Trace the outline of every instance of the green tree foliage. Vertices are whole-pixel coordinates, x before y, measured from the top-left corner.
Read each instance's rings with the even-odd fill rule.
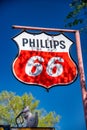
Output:
[[[0,93],[0,124],[10,124],[12,126],[16,126],[16,124],[15,119],[20,112],[25,106],[29,106],[30,109],[32,113],[35,113],[37,110],[39,117],[39,122],[38,127],[51,127],[55,125],[55,124],[59,122],[60,117],[58,114],[57,116],[55,112],[51,112],[47,113],[44,109],[40,109],[40,110],[37,109],[40,101],[35,99],[31,93],[29,94],[26,93],[21,96],[19,96],[12,92],[11,92],[4,91]]]
[[[71,4],[70,5],[70,6],[72,10],[72,11],[67,14],[69,15],[67,15],[65,20],[66,24],[65,27],[71,27],[75,26],[80,25],[80,31],[87,31],[87,0],[72,0]]]

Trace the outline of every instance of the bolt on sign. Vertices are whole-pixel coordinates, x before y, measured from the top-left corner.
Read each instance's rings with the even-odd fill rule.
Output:
[[[23,32],[13,38],[13,39],[17,44],[19,48],[19,53],[13,63],[13,72],[16,78],[22,82],[28,84],[34,84],[42,86],[48,89],[49,88],[56,85],[67,85],[71,83],[76,79],[77,75],[77,69],[76,65],[72,59],[70,55],[69,49],[73,43],[72,41],[63,34],[62,33],[57,35],[49,35],[45,33],[36,34],[32,34],[28,32],[24,31]]]

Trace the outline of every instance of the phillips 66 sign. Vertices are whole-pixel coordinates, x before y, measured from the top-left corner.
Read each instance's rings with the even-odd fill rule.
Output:
[[[53,35],[49,35],[44,33],[36,34],[31,34],[25,31],[13,38],[13,39],[17,44],[19,48],[19,53],[13,63],[13,72],[16,78],[22,82],[28,84],[33,84],[40,85],[46,88],[49,88],[55,85],[66,85],[71,83],[76,79],[77,75],[77,68],[74,62],[71,58],[69,52],[70,47],[73,43],[72,41],[63,34]]]

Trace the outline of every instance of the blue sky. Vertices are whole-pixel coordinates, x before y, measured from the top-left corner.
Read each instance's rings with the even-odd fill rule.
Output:
[[[12,30],[12,25],[37,26],[36,27],[58,28],[59,28],[63,29],[65,24],[64,20],[69,11],[71,11],[69,4],[71,0],[23,0],[1,0],[0,3],[0,39],[1,37],[0,44],[0,76],[0,91],[6,90],[15,92],[17,95],[21,95],[25,93],[25,92],[30,93],[32,93],[35,98],[39,100],[40,100],[39,108],[44,108],[47,112],[54,111],[61,116],[61,119],[59,125],[58,123],[58,127],[60,127],[60,130],[86,130],[85,125],[84,115],[83,108],[81,90],[79,76],[74,83],[67,86],[57,86],[50,89],[49,94],[44,88],[36,86],[27,85],[22,83],[15,78],[12,72],[12,64],[15,58],[18,53],[18,49],[15,43],[15,42],[12,41],[12,37],[16,36],[17,34],[21,32],[21,30],[13,29]],[[87,59],[86,54],[87,50],[87,46],[86,41],[87,43],[87,38],[86,34],[81,34],[81,40],[83,53],[83,57],[85,72],[87,75],[86,65],[87,67]],[[78,64],[76,50],[75,44],[71,47],[70,51],[71,55],[76,63]],[[74,42],[75,40],[74,36],[70,34],[70,37]],[[74,29],[79,29],[79,25],[78,28],[77,27],[73,27]],[[57,126],[56,124],[56,128],[57,130]]]

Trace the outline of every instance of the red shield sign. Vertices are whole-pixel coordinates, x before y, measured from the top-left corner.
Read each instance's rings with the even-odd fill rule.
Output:
[[[19,54],[16,58],[13,63],[13,72],[17,79],[27,84],[35,84],[40,85],[46,88],[49,88],[55,85],[66,85],[72,83],[75,79],[77,75],[77,68],[75,64],[71,58],[69,53],[69,49],[73,42],[65,36],[66,35],[60,34],[55,36],[53,35],[49,35],[44,33],[38,34],[31,34],[25,31],[13,38],[14,42],[15,40],[19,48]]]

